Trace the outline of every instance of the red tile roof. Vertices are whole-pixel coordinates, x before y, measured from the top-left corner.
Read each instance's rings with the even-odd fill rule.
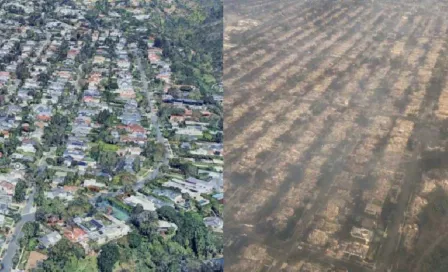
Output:
[[[68,239],[73,242],[79,241],[79,240],[83,239],[86,234],[86,232],[79,228],[76,227],[71,230],[68,230],[68,229],[64,231],[64,236]]]

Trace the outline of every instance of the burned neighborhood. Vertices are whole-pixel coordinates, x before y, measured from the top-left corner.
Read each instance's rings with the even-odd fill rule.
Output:
[[[448,233],[446,226],[448,190],[447,144],[448,136],[448,61],[447,57],[448,5],[442,1],[246,1],[227,1],[224,19],[224,84],[226,89],[225,108],[225,178],[226,204],[225,244],[226,270],[231,271],[445,271]]]

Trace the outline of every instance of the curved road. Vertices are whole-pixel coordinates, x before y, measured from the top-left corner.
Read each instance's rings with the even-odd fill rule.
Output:
[[[0,271],[11,271],[13,264],[13,259],[18,250],[19,246],[18,242],[23,235],[21,231],[24,224],[27,222],[35,221],[35,214],[32,210],[34,202],[35,189],[33,187],[31,194],[30,194],[23,211],[21,220],[16,224],[12,238],[9,244],[8,243],[8,248],[2,260],[3,267]]]

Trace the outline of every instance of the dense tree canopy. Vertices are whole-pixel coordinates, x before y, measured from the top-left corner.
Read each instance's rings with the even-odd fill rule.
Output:
[[[16,185],[15,190],[14,197],[13,197],[16,202],[20,202],[24,201],[26,196],[26,192],[27,186],[24,180],[19,180]]]
[[[118,259],[119,255],[119,249],[117,245],[115,244],[107,244],[103,246],[102,245],[100,253],[98,257],[98,267],[101,272],[112,272],[114,266]]]
[[[46,127],[45,126],[43,140],[44,138],[44,145],[49,146],[60,146],[64,144],[65,142],[65,131],[69,123],[68,117],[60,114],[55,114],[52,118],[49,124],[50,125]]]
[[[49,272],[70,271],[65,269],[67,265],[71,266],[74,261],[83,260],[85,257],[85,252],[83,248],[80,244],[70,242],[67,238],[62,238],[58,243],[49,250],[48,254],[48,258],[43,263],[42,268],[38,269],[38,272],[43,271]]]

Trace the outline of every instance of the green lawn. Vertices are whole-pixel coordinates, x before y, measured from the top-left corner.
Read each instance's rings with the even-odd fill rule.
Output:
[[[115,145],[102,142],[99,142],[99,146],[102,151],[113,152],[115,152],[119,150],[119,146]]]

